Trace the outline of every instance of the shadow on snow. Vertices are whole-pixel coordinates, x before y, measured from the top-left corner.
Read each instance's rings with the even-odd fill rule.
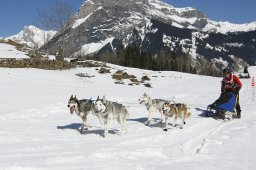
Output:
[[[80,134],[85,135],[94,134],[98,135],[103,136],[104,129],[103,131],[103,129],[99,129],[100,128],[95,126],[91,126],[86,130],[84,130],[81,134],[80,129],[80,127],[83,125],[80,123],[72,123],[72,124],[61,126],[57,126],[57,129],[64,130],[70,129],[73,130],[77,130]],[[109,129],[108,133],[113,134],[118,134],[119,132],[119,130],[115,129]],[[95,129],[96,127],[97,129]],[[94,129],[91,129],[92,128]]]

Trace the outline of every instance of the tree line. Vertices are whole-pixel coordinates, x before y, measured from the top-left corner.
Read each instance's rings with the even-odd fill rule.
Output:
[[[214,76],[220,76],[222,75],[220,70],[216,64],[211,62],[204,59],[193,60],[189,54],[172,52],[160,51],[158,54],[154,55],[145,52],[138,47],[134,45],[130,45],[125,48],[121,47],[116,50],[115,54],[111,53],[106,53],[98,59],[98,60],[123,66],[158,71],[173,71],[184,72],[188,73],[205,75]]]
[[[105,53],[100,59],[100,60],[107,62],[124,66],[145,69],[160,71],[175,71],[206,75],[215,76],[221,76],[221,72],[220,70],[221,66],[215,65],[215,63],[206,60],[202,58],[200,58],[193,62],[191,57],[189,54],[181,53],[160,51],[157,55],[152,55],[141,50],[135,45],[130,45],[125,48],[121,46],[116,50],[115,54],[111,53]],[[71,16],[72,12],[72,8],[70,4],[66,1],[55,0],[55,4],[51,9],[47,10],[38,10],[38,20],[43,28],[48,31],[52,29],[59,30],[63,28],[68,21]],[[63,56],[65,51],[64,42],[64,37],[61,37],[62,45],[56,54],[56,60],[62,61],[64,60]],[[44,45],[49,41],[50,34],[49,36],[47,32],[44,36]],[[48,54],[48,50],[46,50],[47,56]],[[45,49],[48,49],[47,45]]]

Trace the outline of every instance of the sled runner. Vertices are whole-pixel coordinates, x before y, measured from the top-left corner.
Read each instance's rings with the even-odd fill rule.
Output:
[[[233,92],[227,91],[223,92],[222,92],[219,98],[213,103],[207,106],[206,115],[207,117],[214,116],[219,117],[223,119],[230,118],[228,119],[232,119],[236,114],[236,110],[235,108],[237,100],[237,94]]]

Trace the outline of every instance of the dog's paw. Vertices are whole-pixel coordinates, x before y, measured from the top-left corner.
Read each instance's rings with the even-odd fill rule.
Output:
[[[164,128],[163,131],[167,131],[167,128]]]

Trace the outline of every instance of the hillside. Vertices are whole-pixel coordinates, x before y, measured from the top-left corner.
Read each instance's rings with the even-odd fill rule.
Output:
[[[1,43],[0,41],[0,59],[6,59],[10,58],[8,59],[12,58],[21,59],[29,58],[29,56],[25,53],[27,52],[23,52],[17,49],[16,46],[6,43]]]
[[[223,169],[228,170],[238,170],[245,169],[252,170],[256,169],[255,140],[256,121],[255,110],[255,101],[251,101],[250,79],[242,79],[243,87],[240,93],[240,99],[242,110],[242,118],[225,122],[205,117],[202,111],[218,97],[220,92],[220,78],[216,78],[168,71],[160,72],[123,67],[107,64],[110,73],[102,74],[98,72],[101,67],[83,68],[77,68],[69,70],[55,71],[32,69],[14,69],[0,68],[1,85],[0,89],[1,99],[0,118],[1,122],[0,127],[0,151],[0,169],[11,170],[26,169],[54,169],[58,170],[69,169],[106,169],[113,170],[122,169],[126,170],[131,169],[145,170],[150,169],[164,169],[196,170],[200,169],[215,170]],[[119,102],[126,106],[130,114],[127,124],[128,134],[118,135],[119,124],[114,123],[107,138],[102,138],[102,127],[97,118],[89,115],[90,129],[81,135],[77,130],[81,124],[80,118],[76,115],[71,115],[67,106],[67,101],[72,94],[77,95],[78,99],[90,98],[95,99],[104,95],[110,100]],[[138,104],[138,99],[145,91],[153,98],[160,98],[186,103],[190,108],[192,115],[183,130],[169,126],[169,132],[164,132],[159,121],[160,114],[155,113],[153,123],[149,126],[144,125],[148,115],[145,106]],[[116,84],[111,75],[118,70],[123,70],[129,74],[135,76],[139,79],[146,74],[150,78],[151,88],[147,88],[143,84],[130,86],[130,80],[124,80],[124,84]],[[75,76],[80,72],[91,76],[91,78]]]

